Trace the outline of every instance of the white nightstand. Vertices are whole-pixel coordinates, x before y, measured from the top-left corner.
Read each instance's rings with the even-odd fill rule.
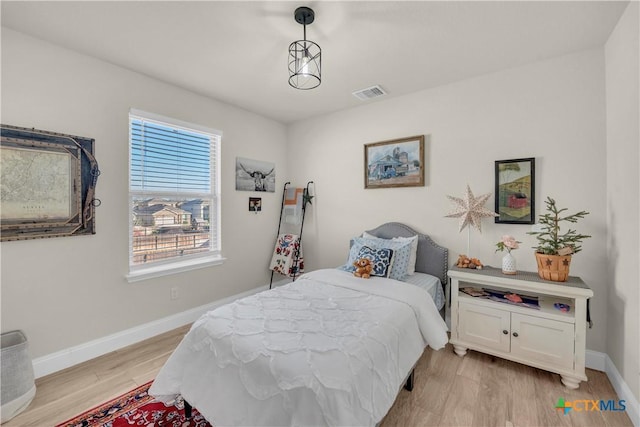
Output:
[[[578,388],[580,381],[586,381],[585,368],[585,355],[587,299],[593,296],[593,291],[579,278],[570,276],[566,282],[554,282],[541,280],[535,272],[519,272],[515,275],[503,275],[500,269],[486,267],[481,270],[463,269],[451,266],[448,273],[451,280],[450,292],[451,298],[451,342],[457,355],[463,356],[471,349],[560,374],[564,385],[573,389]],[[540,309],[531,308],[468,295],[459,290],[466,287],[484,288],[537,297]],[[571,307],[567,313],[554,307],[555,302]]]

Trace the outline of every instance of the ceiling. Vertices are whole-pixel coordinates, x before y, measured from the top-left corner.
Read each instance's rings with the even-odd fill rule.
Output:
[[[354,91],[378,84],[389,94],[377,99],[385,99],[572,52],[603,46],[628,2],[606,1],[533,1],[529,2],[509,1],[411,1],[307,1],[153,1],[15,2],[2,0],[1,25],[25,33],[285,123],[292,122],[376,101],[361,101],[352,95]],[[322,47],[322,83],[317,89],[302,91],[288,86],[287,56],[289,43],[302,38],[302,26],[294,21],[293,11],[302,4],[315,10],[315,22],[307,27],[307,37]]]

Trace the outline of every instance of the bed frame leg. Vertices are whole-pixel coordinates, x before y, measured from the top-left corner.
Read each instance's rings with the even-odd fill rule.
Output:
[[[186,420],[190,420],[192,416],[192,407],[185,399],[184,401],[184,406],[185,418]]]
[[[415,370],[413,369],[410,374],[403,388],[410,392],[413,390],[414,384],[414,372]]]

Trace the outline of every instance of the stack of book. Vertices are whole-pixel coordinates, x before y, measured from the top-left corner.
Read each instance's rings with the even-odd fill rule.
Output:
[[[539,301],[537,296],[532,296],[520,294],[517,294],[506,291],[483,288],[466,287],[460,289],[460,291],[473,297],[490,299],[490,300],[534,309],[540,309]]]

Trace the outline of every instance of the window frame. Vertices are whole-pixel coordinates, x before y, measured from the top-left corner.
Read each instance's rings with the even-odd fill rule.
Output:
[[[128,115],[128,152],[128,224],[128,272],[126,276],[127,282],[134,282],[221,264],[226,260],[222,255],[221,234],[221,160],[220,156],[222,136],[222,131],[191,123],[131,108]],[[132,120],[141,120],[154,123],[173,128],[207,135],[210,139],[210,166],[211,194],[193,192],[185,193],[165,191],[132,190],[131,182],[132,176]],[[200,198],[210,200],[209,215],[210,238],[215,249],[205,252],[155,261],[149,264],[133,264],[133,199],[140,196],[164,197],[193,199]]]

